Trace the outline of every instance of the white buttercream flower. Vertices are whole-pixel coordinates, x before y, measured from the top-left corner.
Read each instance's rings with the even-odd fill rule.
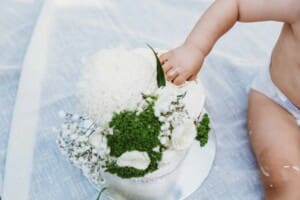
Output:
[[[171,140],[173,147],[177,150],[182,150],[186,149],[191,145],[193,141],[196,136],[196,128],[192,120],[187,120],[181,125],[174,128]]]
[[[169,107],[170,106],[172,101],[176,100],[178,91],[176,86],[175,86],[172,84],[167,84],[165,87],[158,89],[158,98],[155,104],[155,108],[154,106],[155,112],[161,113],[165,113],[169,111],[170,110]]]
[[[133,151],[128,151],[124,153],[118,158],[117,159],[117,165],[121,167],[132,167],[137,169],[144,170],[148,167],[151,161],[147,152]]]
[[[205,95],[204,90],[200,82],[192,81],[190,82],[186,82],[186,83],[181,89],[184,91],[186,91],[186,94],[184,98],[183,97],[183,102],[185,106],[185,109],[188,111],[189,115],[192,119],[196,119],[201,113],[203,109],[205,100]]]

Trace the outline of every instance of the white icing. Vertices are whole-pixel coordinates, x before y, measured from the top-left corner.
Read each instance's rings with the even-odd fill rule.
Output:
[[[157,89],[156,80],[156,66],[153,54],[149,49],[144,49],[128,50],[119,48],[121,49],[114,49],[101,51],[94,56],[84,70],[82,79],[78,86],[78,92],[83,111],[89,115],[97,124],[103,127],[110,121],[113,113],[126,109],[130,110],[135,109],[137,105],[141,100],[141,93],[147,91],[152,92]]]
[[[192,82],[187,82],[183,85],[181,89],[187,92],[185,97],[183,100],[184,103],[187,110],[189,114],[192,119],[195,119],[200,116],[201,112],[202,112],[205,100],[204,91],[203,87],[196,81],[190,81]]]
[[[178,160],[178,152],[177,152],[174,150],[167,150],[163,152],[162,156],[162,160],[160,161],[160,165],[162,166],[168,164],[177,160]]]
[[[132,167],[137,169],[144,170],[148,167],[151,161],[149,157],[147,152],[133,151],[129,151],[131,152],[126,152],[122,154],[118,159],[117,157],[117,165],[121,167]]]
[[[175,149],[178,150],[182,150],[186,149],[191,146],[192,143],[196,136],[197,132],[196,133],[196,128],[194,124],[191,120],[186,120],[182,125],[175,127],[175,128],[171,137],[172,144]]]

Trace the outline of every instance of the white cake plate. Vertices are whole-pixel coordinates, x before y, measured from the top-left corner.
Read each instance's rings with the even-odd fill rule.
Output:
[[[205,180],[209,174],[213,165],[215,159],[216,149],[216,138],[215,133],[212,129],[209,134],[209,140],[205,147],[200,147],[199,142],[195,141],[183,163],[182,169],[175,188],[174,189],[173,200],[183,200],[189,196],[198,189]]]

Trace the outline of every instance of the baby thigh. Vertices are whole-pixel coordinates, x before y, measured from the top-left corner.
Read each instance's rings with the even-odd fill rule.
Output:
[[[296,121],[286,110],[271,100],[260,93],[252,90],[249,95],[248,116],[248,131],[251,144],[260,168],[266,199],[284,199],[295,200],[300,199],[300,128],[297,126]]]

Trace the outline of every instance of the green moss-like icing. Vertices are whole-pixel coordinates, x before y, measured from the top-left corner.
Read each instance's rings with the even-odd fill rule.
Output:
[[[158,146],[160,147],[162,146],[159,140],[159,138],[161,123],[158,119],[154,114],[154,107],[155,99],[153,96],[152,101],[147,101],[148,103],[147,107],[139,114],[135,111],[125,110],[119,113],[115,113],[109,125],[113,130],[113,135],[107,135],[107,142],[110,149],[110,156],[117,157],[128,151],[132,151],[136,150],[138,151],[147,152],[149,156],[151,161],[147,169],[143,170],[139,170],[131,167],[119,167],[115,162],[109,163],[106,167],[106,171],[117,175],[124,178],[139,177],[143,176],[148,173],[154,171],[158,168],[158,162],[161,160],[162,154],[161,152],[154,152],[152,149]]]
[[[200,146],[202,147],[206,145],[208,141],[209,134],[210,128],[210,121],[209,117],[207,113],[205,113],[197,128],[197,134],[196,139],[200,142]]]

